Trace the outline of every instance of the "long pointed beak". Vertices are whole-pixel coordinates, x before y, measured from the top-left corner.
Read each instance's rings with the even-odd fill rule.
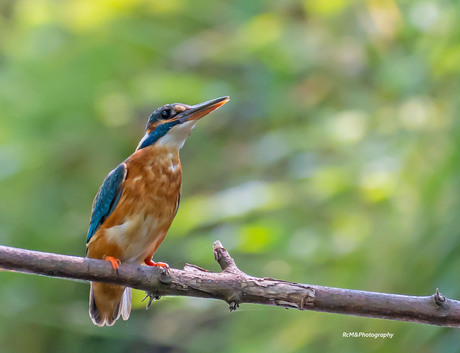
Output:
[[[230,100],[229,96],[222,97],[207,101],[196,105],[190,106],[190,108],[183,112],[179,114],[178,119],[182,122],[194,120],[196,121],[225,104]]]

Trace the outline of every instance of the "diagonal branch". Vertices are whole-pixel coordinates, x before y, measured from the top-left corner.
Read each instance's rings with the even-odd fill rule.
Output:
[[[239,270],[234,261],[218,240],[213,247],[215,257],[223,271],[219,273],[214,273],[193,265],[186,265],[183,270],[175,269],[164,270],[156,268],[126,264],[120,266],[118,273],[113,272],[111,265],[106,261],[19,249],[0,245],[0,269],[22,272],[47,276],[118,284],[146,291],[152,299],[164,295],[187,296],[220,299],[230,304],[230,310],[234,310],[242,303],[252,303],[278,306],[303,310],[310,310],[413,322],[444,326],[460,327],[460,302],[446,298],[437,290],[432,296],[410,296],[353,290],[295,283],[269,278],[259,278],[250,276]]]

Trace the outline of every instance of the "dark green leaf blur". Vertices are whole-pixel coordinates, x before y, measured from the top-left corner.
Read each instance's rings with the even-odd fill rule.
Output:
[[[92,200],[107,173],[133,152],[142,136],[148,115],[162,104],[177,102],[192,104],[225,95],[232,96],[229,104],[200,121],[182,150],[183,178],[182,204],[170,230],[154,259],[181,268],[186,262],[217,271],[212,252],[212,241],[219,239],[232,254],[240,268],[249,274],[328,286],[414,295],[431,295],[438,287],[445,296],[460,299],[460,121],[460,6],[458,1],[330,0],[191,0],[3,0],[0,4],[0,244],[44,251],[83,256]],[[163,298],[146,311],[141,292],[135,292],[132,318],[111,328],[95,328],[88,317],[88,284],[28,275],[2,272],[0,276],[0,352],[5,353],[28,352],[239,352],[459,352],[460,338],[457,330],[422,325],[244,304],[232,314],[224,302],[184,298]],[[343,338],[343,332],[393,332],[393,339]]]

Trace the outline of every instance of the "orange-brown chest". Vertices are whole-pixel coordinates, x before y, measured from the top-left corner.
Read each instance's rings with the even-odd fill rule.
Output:
[[[152,215],[156,215],[160,218],[174,216],[176,208],[176,203],[180,193],[182,176],[179,155],[178,151],[170,150],[155,146],[151,146],[138,151],[131,156],[127,164],[128,168],[127,177],[123,186],[123,191],[120,201],[127,207],[126,213],[134,212],[132,209]]]
[[[109,247],[114,247],[120,260],[130,262],[141,262],[147,257],[152,255],[163,240],[173,220],[177,210],[181,187],[181,168],[178,150],[171,150],[161,147],[151,146],[135,152],[127,162],[127,175],[123,185],[123,190],[118,204],[114,211],[99,229],[94,240],[101,239],[101,243],[107,243]]]

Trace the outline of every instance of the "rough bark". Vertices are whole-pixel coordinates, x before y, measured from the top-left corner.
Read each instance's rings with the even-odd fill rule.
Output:
[[[165,270],[152,267],[122,264],[116,273],[106,261],[19,249],[0,245],[0,269],[47,276],[119,284],[146,291],[150,298],[148,306],[153,299],[166,295],[185,296],[220,299],[228,303],[232,312],[242,303],[251,303],[278,306],[303,310],[310,310],[413,322],[444,326],[460,327],[460,302],[446,298],[437,290],[432,296],[411,296],[335,288],[289,282],[270,278],[259,278],[248,275],[240,270],[220,242],[216,241],[213,249],[216,260],[222,269],[221,273],[213,273],[194,265],[186,265],[183,270],[170,268]]]

